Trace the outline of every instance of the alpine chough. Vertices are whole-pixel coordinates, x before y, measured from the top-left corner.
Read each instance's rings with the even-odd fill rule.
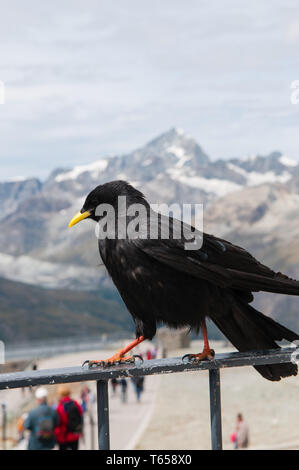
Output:
[[[299,339],[298,335],[252,307],[253,292],[261,291],[299,296],[299,281],[294,280],[279,272],[275,272],[258,261],[246,250],[227,241],[206,233],[201,233],[201,248],[191,250],[185,250],[186,238],[177,236],[177,220],[170,217],[160,215],[153,224],[150,215],[154,214],[143,194],[125,181],[113,181],[96,187],[87,197],[81,210],[71,221],[69,227],[84,219],[90,218],[99,223],[102,235],[98,237],[99,252],[108,272],[133,318],[136,328],[136,340],[105,361],[89,361],[89,366],[106,365],[133,360],[124,355],[145,339],[152,339],[156,332],[157,325],[161,323],[176,328],[187,326],[197,331],[202,330],[204,338],[204,348],[202,353],[187,355],[194,361],[213,358],[214,354],[209,345],[206,327],[206,318],[211,319],[235,347],[240,351],[275,349],[279,348],[277,341],[285,340],[292,342]],[[254,367],[262,376],[271,381],[279,381],[281,378],[297,374],[297,365],[291,362],[282,364],[260,365]],[[136,221],[136,214],[128,209],[136,204],[145,209],[146,216],[140,217],[133,231],[138,232],[138,236],[129,236],[123,229]],[[108,218],[107,206],[114,209],[114,222]],[[125,211],[119,208],[119,200],[125,201]],[[152,237],[151,229],[158,229],[158,237]],[[167,228],[170,236],[164,236]],[[179,227],[183,227],[183,223],[179,221]],[[99,211],[100,206],[105,208]]]

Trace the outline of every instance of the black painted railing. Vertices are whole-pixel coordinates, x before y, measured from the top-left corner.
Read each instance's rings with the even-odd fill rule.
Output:
[[[97,381],[98,439],[98,449],[105,450],[110,449],[109,416],[108,381],[113,378],[127,378],[150,375],[196,371],[209,370],[210,400],[211,434],[211,446],[213,450],[222,450],[221,409],[220,369],[224,368],[270,364],[287,363],[295,360],[296,349],[292,348],[281,348],[283,349],[252,352],[219,354],[211,361],[204,361],[194,364],[183,362],[181,358],[172,358],[151,360],[142,362],[137,359],[135,364],[116,366],[108,368],[89,368],[76,367],[0,374],[0,390],[34,386],[89,381]]]

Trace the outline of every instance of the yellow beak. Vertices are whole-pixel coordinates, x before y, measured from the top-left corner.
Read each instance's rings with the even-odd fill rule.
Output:
[[[83,220],[91,215],[92,214],[88,211],[82,212],[84,213],[79,212],[73,217],[69,224],[69,227],[71,227],[73,226],[82,220]]]

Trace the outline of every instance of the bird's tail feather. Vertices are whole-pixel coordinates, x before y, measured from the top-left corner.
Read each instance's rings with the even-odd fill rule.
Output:
[[[260,275],[255,273],[243,272],[237,272],[234,270],[228,270],[232,277],[233,281],[232,283],[234,288],[243,290],[246,289],[252,291],[263,291],[267,292],[276,293],[299,296],[299,281],[292,279],[285,275],[281,273],[276,273],[272,272],[273,276],[268,276]]]
[[[291,342],[299,339],[297,334],[271,319],[244,302],[236,300],[233,305],[228,315],[221,317],[212,317],[212,319],[217,326],[237,349],[242,352],[253,350],[280,349],[276,342],[284,339]],[[272,381],[278,381],[282,378],[297,374],[298,370],[297,365],[292,363],[255,366],[256,370],[265,378]]]

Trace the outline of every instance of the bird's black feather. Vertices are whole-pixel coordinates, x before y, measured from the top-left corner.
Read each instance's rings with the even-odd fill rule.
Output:
[[[249,305],[253,298],[252,292],[263,291],[299,295],[299,282],[291,279],[280,273],[276,273],[258,261],[244,249],[229,242],[208,234],[198,234],[202,239],[202,247],[197,250],[184,250],[186,238],[175,238],[175,226],[169,239],[136,238],[132,239],[99,240],[99,248],[102,259],[136,324],[136,335],[151,339],[155,335],[157,325],[161,322],[172,327],[188,326],[197,330],[206,317],[210,318],[240,351],[278,348],[276,341],[284,340],[293,341],[299,339],[298,335],[259,312]],[[118,195],[128,195],[130,203],[135,202],[144,204],[147,209],[147,216],[143,223],[143,229],[148,228],[151,209],[141,193],[125,182],[118,181],[99,186],[89,195],[82,210],[90,209],[90,204],[115,201]],[[265,378],[276,381],[283,377],[297,374],[297,365],[285,364],[255,367]],[[166,216],[160,216],[158,222],[160,235],[169,221]]]

